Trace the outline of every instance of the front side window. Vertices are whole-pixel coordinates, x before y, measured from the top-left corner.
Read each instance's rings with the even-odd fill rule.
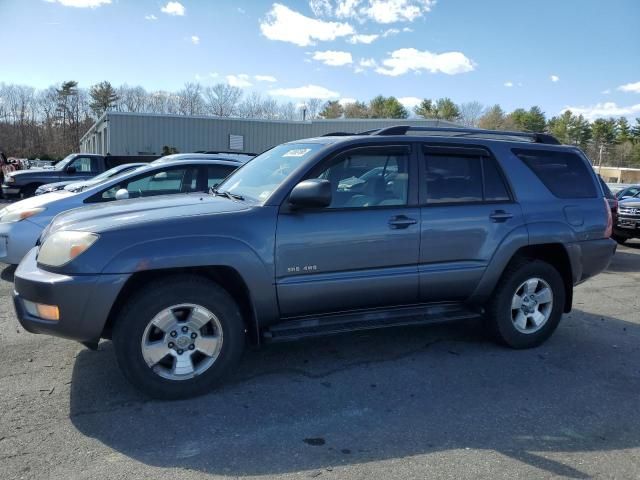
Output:
[[[95,164],[95,160],[89,157],[76,157],[69,165],[75,167],[76,172],[81,173],[90,173],[96,171]]]
[[[332,189],[332,202],[328,208],[351,208],[400,205],[406,205],[408,197],[408,151],[404,149],[386,150],[380,148],[370,150],[358,150],[341,155],[317,177],[330,181]]]
[[[195,168],[178,168],[151,172],[141,176],[125,180],[116,184],[101,192],[99,201],[105,201],[114,200],[116,196],[116,192],[121,189],[126,189],[129,194],[129,198],[138,198],[169,194],[186,193],[195,191],[196,177]]]

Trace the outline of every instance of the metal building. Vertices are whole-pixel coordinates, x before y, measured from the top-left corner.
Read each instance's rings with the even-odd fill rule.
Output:
[[[436,126],[458,126],[452,123],[440,120],[420,119],[347,119],[299,121],[264,120],[222,117],[173,115],[138,113],[107,112],[95,123],[81,139],[80,146],[82,152],[90,153],[120,155],[162,154],[163,147],[172,147],[181,152],[210,151],[231,151],[259,153],[271,147],[287,141],[318,136],[333,132],[358,132],[395,125]]]

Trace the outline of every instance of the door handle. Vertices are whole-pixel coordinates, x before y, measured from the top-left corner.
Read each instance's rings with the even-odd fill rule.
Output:
[[[408,217],[404,215],[400,215],[391,218],[388,223],[391,229],[403,229],[408,227],[417,223],[417,220]]]
[[[504,222],[513,217],[513,214],[510,213],[503,210],[497,210],[493,212],[492,212],[490,216],[490,219],[494,222],[499,223]]]

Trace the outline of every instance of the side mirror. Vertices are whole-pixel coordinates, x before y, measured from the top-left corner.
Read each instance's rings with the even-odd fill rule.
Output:
[[[70,165],[65,168],[66,173],[71,174],[76,173],[76,167],[72,165]]]
[[[329,206],[332,200],[331,183],[325,179],[309,179],[298,183],[292,190],[289,196],[289,202],[292,207],[297,208],[323,208]]]
[[[129,197],[129,193],[127,189],[121,188],[123,189],[120,189],[116,192],[115,199],[118,200],[128,199]]]

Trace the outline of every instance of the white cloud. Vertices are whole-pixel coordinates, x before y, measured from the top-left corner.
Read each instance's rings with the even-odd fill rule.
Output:
[[[81,8],[95,8],[112,3],[111,0],[45,0],[49,3],[58,3],[64,6],[70,7]]]
[[[372,68],[377,66],[377,63],[375,59],[371,58],[364,58],[360,60],[359,65],[366,68]]]
[[[340,18],[346,18],[353,17],[357,15],[357,8],[361,2],[361,0],[340,0],[337,5],[335,11],[335,15]]]
[[[309,5],[314,15],[319,16],[328,16],[332,15],[333,8],[330,0],[310,0]]]
[[[240,74],[236,75],[227,75],[226,78],[228,84],[235,87],[244,88],[252,86],[252,83],[248,80],[250,79],[249,75],[245,74]]]
[[[191,41],[194,45],[198,45],[200,42],[200,38],[198,36],[194,35],[190,37]]]
[[[384,38],[400,33],[400,30],[395,28],[391,28],[386,30],[385,30],[382,35]]]
[[[621,91],[626,92],[640,93],[640,81],[638,82],[625,84],[618,87],[617,89]]]
[[[409,110],[412,110],[418,105],[422,102],[422,99],[417,97],[409,96],[407,97],[402,97],[398,98],[398,101]]]
[[[602,91],[601,94],[608,95],[612,92],[611,91],[610,89],[606,89]]]
[[[409,27],[405,27],[401,30],[404,32],[413,32],[413,29]]]
[[[349,97],[343,97],[345,98],[341,98],[338,100],[339,104],[343,106],[343,107],[348,104],[355,103],[357,99]]]
[[[405,74],[411,71],[418,72],[422,70],[426,70],[432,73],[444,73],[449,75],[453,75],[468,72],[474,70],[474,63],[461,52],[447,52],[439,54],[432,53],[428,51],[420,51],[414,48],[403,48],[392,52],[390,57],[382,61],[382,66],[378,67],[375,71],[381,74],[391,76],[397,76]]]
[[[268,82],[273,83],[277,81],[277,80],[274,76],[266,75],[255,75],[254,77],[256,81],[263,82]]]
[[[353,27],[347,23],[337,22],[329,22],[307,17],[279,3],[274,3],[271,10],[267,13],[266,17],[260,24],[260,28],[263,35],[271,40],[276,40],[293,43],[299,46],[304,46],[313,45],[318,41],[327,41],[334,40],[339,37],[351,35],[355,33]]]
[[[310,84],[305,86],[293,88],[281,88],[268,91],[270,95],[294,98],[314,98],[325,99],[336,98],[340,96],[339,93],[328,89],[324,87]]]
[[[352,36],[347,40],[347,41],[352,44],[356,44],[360,43],[365,44],[370,44],[376,40],[380,36],[377,34],[357,34]]]
[[[161,8],[161,11],[166,14],[174,16],[185,16],[185,8],[180,2],[176,1],[169,1],[165,6]]]
[[[247,13],[246,12],[246,10],[240,7],[237,8],[238,13],[243,14]]]
[[[509,81],[508,81],[503,84],[506,87],[510,88],[514,86],[513,82]]]
[[[385,24],[403,21],[407,21],[411,22],[430,11],[435,2],[434,0],[369,0],[368,5],[360,10],[360,13],[366,15],[372,20],[376,22]]]
[[[560,80],[559,76],[555,75],[551,75],[550,78],[551,81],[555,83],[559,81]]]
[[[353,63],[353,61],[351,53],[342,51],[333,51],[330,50],[326,51],[315,51],[312,58],[315,60],[321,61],[325,64],[331,66],[341,66]]]
[[[567,110],[571,110],[575,114],[579,115],[582,114],[587,120],[594,120],[598,118],[620,117],[621,116],[629,117],[638,115],[640,112],[640,104],[638,104],[627,106],[619,106],[614,102],[606,102],[588,106],[568,106],[563,109],[561,113]]]
[[[144,17],[146,21],[147,20],[152,21],[156,21],[158,18],[153,14],[149,14]]]

